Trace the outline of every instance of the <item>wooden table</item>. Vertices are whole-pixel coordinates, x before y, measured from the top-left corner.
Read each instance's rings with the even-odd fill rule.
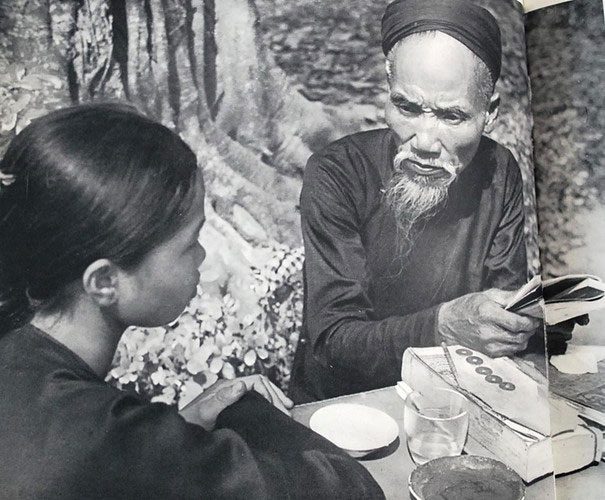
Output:
[[[399,439],[386,452],[375,458],[360,460],[383,489],[387,499],[410,499],[407,483],[409,476],[415,466],[410,457],[407,448],[403,431],[403,402],[393,387],[376,390],[298,406],[291,412],[294,419],[308,426],[310,417],[317,409],[335,402],[344,402],[362,404],[384,411],[397,421],[399,428]],[[605,463],[600,466],[593,466],[572,474],[555,479],[551,476],[535,481],[526,487],[526,500],[555,500],[555,481],[557,490],[556,500],[599,500],[605,497]]]

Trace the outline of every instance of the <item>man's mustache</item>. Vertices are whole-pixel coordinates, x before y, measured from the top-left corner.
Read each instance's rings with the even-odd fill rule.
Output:
[[[453,177],[457,175],[460,170],[460,166],[451,162],[441,161],[434,159],[427,159],[419,157],[409,150],[399,150],[394,159],[394,163],[396,167],[400,166],[405,161],[410,161],[421,165],[425,165],[434,168],[442,169]]]

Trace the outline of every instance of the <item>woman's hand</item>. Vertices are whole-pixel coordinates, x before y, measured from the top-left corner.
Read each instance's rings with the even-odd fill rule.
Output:
[[[238,401],[246,392],[254,390],[260,394],[277,408],[288,414],[294,403],[277,387],[264,376],[260,375],[252,375],[233,380],[220,380],[208,388],[179,412],[188,422],[199,425],[209,431],[213,430],[216,424],[216,420],[221,411]]]
[[[262,375],[252,375],[236,379],[244,382],[248,391],[254,390],[260,394],[277,408],[288,415],[290,414],[289,410],[295,405],[285,394],[266,377]]]

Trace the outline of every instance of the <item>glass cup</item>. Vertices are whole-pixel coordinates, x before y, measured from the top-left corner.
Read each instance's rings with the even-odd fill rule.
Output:
[[[404,413],[404,428],[408,449],[412,459],[418,466],[435,458],[460,455],[466,441],[468,429],[467,399],[454,390],[436,388],[427,393],[411,392],[405,400]]]

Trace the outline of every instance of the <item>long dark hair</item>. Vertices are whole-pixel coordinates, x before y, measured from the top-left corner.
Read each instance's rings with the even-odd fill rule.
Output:
[[[187,145],[169,129],[141,115],[132,107],[121,104],[92,104],[58,110],[35,120],[12,140],[0,164],[0,335],[29,320],[36,309],[54,310],[63,307],[69,298],[69,285],[76,282],[90,263],[99,258],[107,258],[126,269],[136,264],[155,246],[166,239],[182,225],[184,216],[192,202],[197,169],[196,157]]]

